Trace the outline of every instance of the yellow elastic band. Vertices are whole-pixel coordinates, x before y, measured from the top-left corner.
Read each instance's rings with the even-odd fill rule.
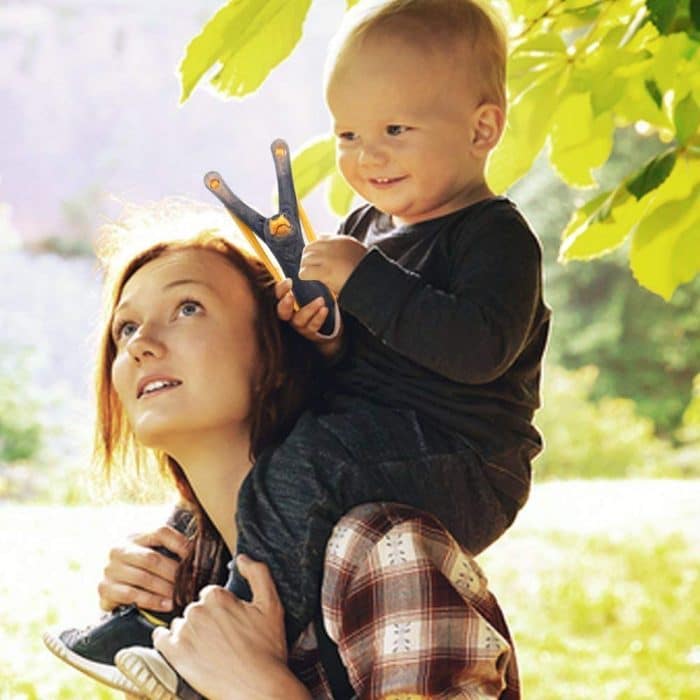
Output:
[[[139,609],[139,613],[149,622],[154,625],[159,626],[168,626],[168,623],[164,621],[142,609]]]
[[[317,240],[317,237],[315,233],[308,217],[300,202],[297,201],[299,215],[300,221],[304,230],[306,233],[307,242],[311,242]]]
[[[267,253],[260,243],[258,238],[254,232],[241,220],[233,214],[229,212],[232,217],[242,232],[245,237],[254,249],[260,259],[276,281],[281,281],[283,277],[275,264],[270,259]]]

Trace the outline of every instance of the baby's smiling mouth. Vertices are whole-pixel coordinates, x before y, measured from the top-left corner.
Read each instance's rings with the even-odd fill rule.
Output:
[[[403,180],[408,176],[400,176],[391,178],[387,177],[383,177],[369,178],[370,183],[374,185],[380,186],[385,185],[390,185]]]

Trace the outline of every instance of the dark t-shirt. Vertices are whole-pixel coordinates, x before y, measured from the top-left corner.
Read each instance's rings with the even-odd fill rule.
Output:
[[[533,413],[540,406],[539,391],[542,358],[548,334],[550,313],[542,298],[541,245],[512,201],[496,196],[439,218],[393,229],[390,218],[367,204],[349,215],[339,232],[364,242],[370,248],[344,286],[338,300],[345,317],[347,350],[334,372],[339,392],[365,396],[381,404],[411,409],[438,428],[461,434],[484,460],[492,485],[522,506],[529,490],[531,460],[542,448],[541,437],[532,424]]]

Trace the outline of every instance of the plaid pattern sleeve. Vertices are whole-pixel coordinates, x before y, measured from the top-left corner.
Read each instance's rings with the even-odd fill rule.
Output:
[[[336,525],[326,551],[322,598],[324,620],[329,636],[335,641],[358,700],[416,700],[420,698],[446,698],[520,700],[519,683],[514,647],[505,619],[494,596],[488,591],[486,579],[471,555],[460,547],[438,520],[426,513],[399,504],[373,503],[354,508]],[[300,638],[290,654],[290,666],[310,690],[314,699],[325,700],[332,698],[319,658],[312,626]]]

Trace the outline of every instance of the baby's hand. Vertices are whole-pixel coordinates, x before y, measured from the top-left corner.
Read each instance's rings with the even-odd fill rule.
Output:
[[[329,339],[318,332],[328,315],[329,310],[321,296],[295,311],[295,301],[292,289],[292,280],[288,278],[277,283],[275,287],[275,293],[278,300],[277,309],[278,316],[281,320],[289,322],[296,331],[305,338],[315,343],[320,352],[328,359],[332,358],[340,349],[342,343],[341,339],[343,331],[342,324],[338,334],[333,339]]]
[[[333,294],[339,295],[343,287],[354,270],[367,251],[366,246],[351,236],[324,236],[309,243],[305,247],[301,256],[299,272],[299,278],[303,280],[318,280],[327,286]]]

